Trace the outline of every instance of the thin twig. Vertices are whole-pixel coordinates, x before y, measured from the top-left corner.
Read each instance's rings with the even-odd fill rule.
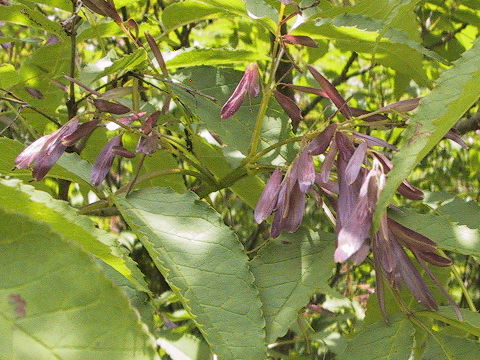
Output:
[[[432,50],[436,48],[445,44],[454,38],[459,33],[465,29],[468,25],[467,23],[463,23],[460,27],[442,37],[441,39],[434,43],[428,46],[426,46],[427,49]]]
[[[62,126],[56,119],[50,116],[34,106],[29,104],[15,95],[11,92],[5,89],[1,88],[0,89],[0,90],[13,97],[13,99],[8,98],[4,97],[0,97],[0,100],[3,100],[16,103],[21,105],[22,107],[31,109],[44,117],[58,126]]]
[[[150,77],[157,80],[179,87],[188,92],[191,93],[204,97],[212,101],[216,102],[218,100],[214,97],[206,94],[200,91],[190,87],[166,78],[159,76],[155,75],[143,74],[143,76],[139,74],[133,73],[132,72],[132,76],[139,78],[140,78],[146,83],[160,90],[164,91],[166,91],[151,83],[146,82],[143,78],[144,77]]]
[[[128,185],[126,191],[126,197],[130,193],[134,186],[136,181],[137,181],[139,175],[144,162],[146,157],[146,154],[142,154],[140,161],[138,165],[137,170],[134,176],[134,177]]]

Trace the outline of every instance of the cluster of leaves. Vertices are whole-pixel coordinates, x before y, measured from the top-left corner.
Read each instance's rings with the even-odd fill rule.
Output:
[[[0,357],[8,359],[156,359],[246,359],[474,359],[480,358],[479,272],[480,228],[478,198],[480,150],[472,135],[479,127],[478,103],[480,6],[476,1],[394,0],[328,1],[228,0],[143,1],[107,0],[69,1],[0,0],[0,203],[2,266],[4,275],[0,281]],[[405,180],[411,174],[411,183],[432,192],[423,193]]]

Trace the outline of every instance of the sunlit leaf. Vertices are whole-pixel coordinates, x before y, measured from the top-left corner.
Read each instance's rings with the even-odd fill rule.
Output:
[[[194,317],[196,323],[214,352],[224,359],[250,359],[263,358],[266,352],[264,326],[264,320],[261,313],[261,303],[257,291],[253,285],[254,279],[248,267],[248,259],[234,233],[224,225],[218,214],[204,203],[198,200],[193,193],[177,194],[168,189],[151,188],[133,192],[127,197],[116,197],[115,202],[126,221],[137,235],[172,288],[182,299],[185,307]]]
[[[364,326],[360,330],[348,344],[343,354],[340,355],[339,359],[350,359],[353,353],[356,360],[370,360],[374,359],[381,360],[408,360],[412,351],[413,343],[414,328],[409,319],[405,318],[403,314],[399,314],[390,319],[390,325],[383,320]]]
[[[202,65],[228,65],[236,63],[243,63],[259,61],[263,61],[268,59],[265,55],[250,51],[244,50],[211,49],[186,49],[186,51],[179,54],[166,63],[169,69],[172,69],[182,67],[188,67]]]
[[[332,293],[327,280],[331,277],[334,266],[333,255],[335,245],[334,236],[328,233],[311,231],[302,228],[293,234],[284,234],[264,247],[251,262],[252,271],[255,277],[255,283],[260,292],[260,296],[263,304],[263,311],[266,321],[267,342],[272,342],[278,337],[283,336],[297,317],[298,311],[307,304],[309,299],[315,291],[322,293]]]
[[[17,180],[0,180],[0,196],[2,200],[0,207],[6,210],[24,214],[47,224],[58,234],[67,239],[80,245],[88,253],[95,256],[116,270],[131,281],[137,288],[146,291],[146,285],[140,272],[133,261],[126,254],[126,250],[119,246],[113,235],[96,228],[93,222],[87,216],[81,216],[66,202],[53,199],[49,194],[36,190],[31,186],[23,184]]]
[[[395,155],[393,159],[393,169],[389,173],[386,185],[379,198],[374,217],[375,226],[398,187],[413,169],[443,137],[456,122],[480,96],[480,87],[477,86],[480,79],[480,69],[477,64],[477,60],[480,54],[480,40],[477,40],[472,48],[463,54],[462,58],[456,61],[453,67],[445,71],[438,80],[438,85],[426,96],[422,99],[418,108],[409,121],[409,125],[404,134],[405,142],[403,147]]]
[[[146,332],[124,294],[109,281],[95,262],[77,246],[64,240],[44,224],[39,223],[24,215],[6,212],[1,208],[0,213],[3,228],[0,234],[0,252],[9,255],[0,257],[0,265],[4,273],[0,280],[0,328],[2,332],[0,351],[0,357],[7,359],[52,359],[65,360],[77,358],[129,360],[133,359],[146,360],[157,359],[153,344],[153,340]]]

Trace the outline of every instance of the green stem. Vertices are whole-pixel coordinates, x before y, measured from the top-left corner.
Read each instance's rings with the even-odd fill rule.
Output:
[[[139,81],[137,78],[133,78],[132,82],[133,86],[132,97],[132,102],[133,112],[135,113],[139,113],[140,111],[140,100],[139,85]]]
[[[136,184],[138,184],[156,177],[168,175],[188,175],[193,176],[199,178],[204,178],[204,175],[200,173],[195,171],[175,168],[170,169],[165,169],[153,171],[137,178]],[[125,185],[118,190],[115,194],[119,194],[128,191],[128,185]]]
[[[101,200],[84,206],[80,208],[79,207],[78,214],[84,215],[82,214],[87,214],[91,212],[107,208],[111,206],[110,201],[108,200]]]
[[[471,311],[476,312],[478,312],[477,311],[472,298],[469,293],[455,265],[453,265],[450,267],[455,278],[460,286],[463,293],[465,297]],[[439,249],[439,252],[442,256],[447,257],[447,255],[443,252],[444,251]]]
[[[256,154],[261,137],[261,133],[263,124],[263,120],[265,116],[268,105],[271,95],[271,90],[267,90],[264,94],[257,117],[249,149],[249,153],[247,157],[248,161]]]
[[[216,181],[207,170],[202,167],[198,162],[198,159],[190,153],[188,149],[177,139],[172,136],[161,134],[160,133],[160,137],[169,143],[172,147],[171,152],[175,152],[175,155],[180,157],[198,170],[203,174],[205,178],[207,178],[209,183],[216,185]]]
[[[130,193],[134,186],[137,180],[146,157],[146,154],[142,154],[141,158],[134,176],[130,183],[127,185],[126,196]]]
[[[272,93],[275,82],[275,74],[283,54],[283,49],[279,50],[282,21],[285,10],[285,6],[282,2],[279,12],[279,18],[276,31],[272,54],[273,59],[268,82],[261,102],[256,121],[255,126],[250,144],[249,152],[247,158],[250,159],[255,156],[260,142],[263,122]]]

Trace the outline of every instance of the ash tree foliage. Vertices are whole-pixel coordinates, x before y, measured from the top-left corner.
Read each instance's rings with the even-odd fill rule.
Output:
[[[480,2],[476,0],[183,0],[54,0],[48,1],[0,0],[0,265],[0,359],[102,359],[243,360],[278,359],[427,360],[480,359],[480,208],[480,145],[480,85]]]

